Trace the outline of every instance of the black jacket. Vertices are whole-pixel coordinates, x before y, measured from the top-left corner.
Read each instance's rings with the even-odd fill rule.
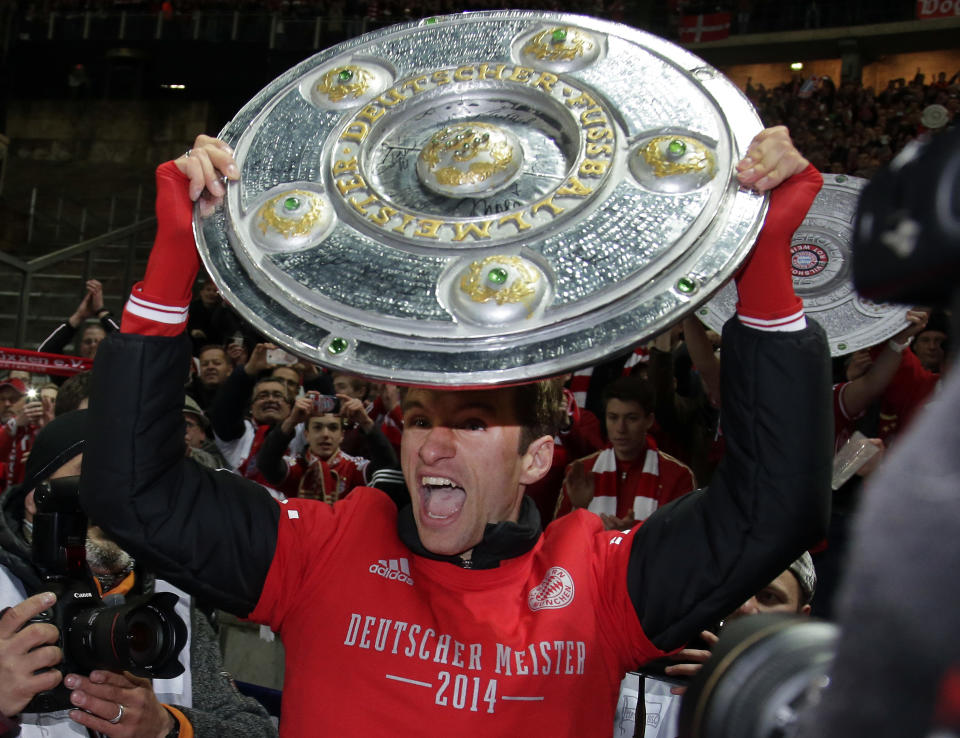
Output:
[[[37,351],[59,354],[63,354],[66,346],[74,339],[78,329],[70,325],[68,321],[64,321],[48,336],[38,345]],[[111,313],[107,311],[98,321],[108,335],[114,332],[118,332],[120,328]],[[80,346],[74,346],[74,353],[78,352]],[[81,330],[86,322],[80,326]]]
[[[647,636],[661,649],[677,648],[710,623],[724,616],[786,569],[790,562],[824,536],[828,514],[832,454],[829,362],[825,335],[816,324],[796,333],[765,333],[746,328],[733,318],[724,331],[723,418],[727,452],[708,489],[696,491],[654,512],[635,537],[626,586]],[[274,553],[280,508],[261,487],[235,475],[203,469],[182,457],[182,389],[177,380],[190,356],[188,339],[114,334],[102,343],[97,353],[91,402],[92,428],[84,460],[80,499],[91,516],[127,549],[162,577],[208,601],[241,616],[249,613],[257,602]],[[536,542],[537,530],[520,535],[508,524],[488,525],[489,548],[516,555],[516,546],[495,546],[498,536]]]

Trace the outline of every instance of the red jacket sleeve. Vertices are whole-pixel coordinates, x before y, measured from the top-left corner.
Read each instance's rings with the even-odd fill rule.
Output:
[[[193,233],[192,220],[193,204],[189,198],[188,179],[172,161],[159,166],[156,173],[157,191],[156,207],[158,222],[157,232],[143,281],[135,284],[125,307],[121,327],[122,332],[171,337],[180,334],[186,328],[188,308],[200,264]]]

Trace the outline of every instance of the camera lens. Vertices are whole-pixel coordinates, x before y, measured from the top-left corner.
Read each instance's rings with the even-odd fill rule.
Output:
[[[155,618],[151,617],[149,613],[141,611],[130,615],[127,625],[127,643],[131,660],[138,664],[149,664],[158,657],[162,648],[162,631],[158,622]]]
[[[174,610],[178,597],[170,592],[144,597],[138,597],[121,606],[92,608],[79,612],[69,624],[65,637],[68,651],[73,660],[84,669],[103,668],[113,670],[126,670],[138,676],[162,678],[169,678],[184,672],[177,658],[186,641],[186,626]]]
[[[833,658],[838,629],[832,624],[811,619],[771,614],[763,614],[738,619],[726,625],[710,659],[689,686],[682,703],[679,718],[679,733],[684,738],[761,738],[788,735],[799,713],[812,697],[811,690],[828,670]]]

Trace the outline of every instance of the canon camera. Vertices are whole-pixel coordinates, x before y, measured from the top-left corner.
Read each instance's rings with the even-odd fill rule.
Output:
[[[87,518],[80,508],[78,492],[79,476],[48,481],[37,487],[34,496],[37,511],[33,525],[33,560],[41,573],[44,589],[56,593],[57,602],[30,621],[54,624],[61,632],[57,645],[63,650],[64,658],[55,668],[64,674],[71,673],[87,674],[94,669],[128,671],[137,676],[149,678],[171,678],[185,671],[177,657],[187,641],[187,626],[175,612],[178,596],[168,592],[133,597],[105,604],[86,565]],[[25,712],[46,712],[70,708],[69,691],[61,684],[53,689],[38,693],[25,708]]]

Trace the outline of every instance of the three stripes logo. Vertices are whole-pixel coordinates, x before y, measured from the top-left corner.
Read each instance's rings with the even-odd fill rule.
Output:
[[[414,581],[410,575],[409,562],[407,558],[400,558],[398,559],[380,560],[376,563],[370,565],[369,572],[383,577],[388,580],[393,580],[405,583],[411,586],[414,586]]]

